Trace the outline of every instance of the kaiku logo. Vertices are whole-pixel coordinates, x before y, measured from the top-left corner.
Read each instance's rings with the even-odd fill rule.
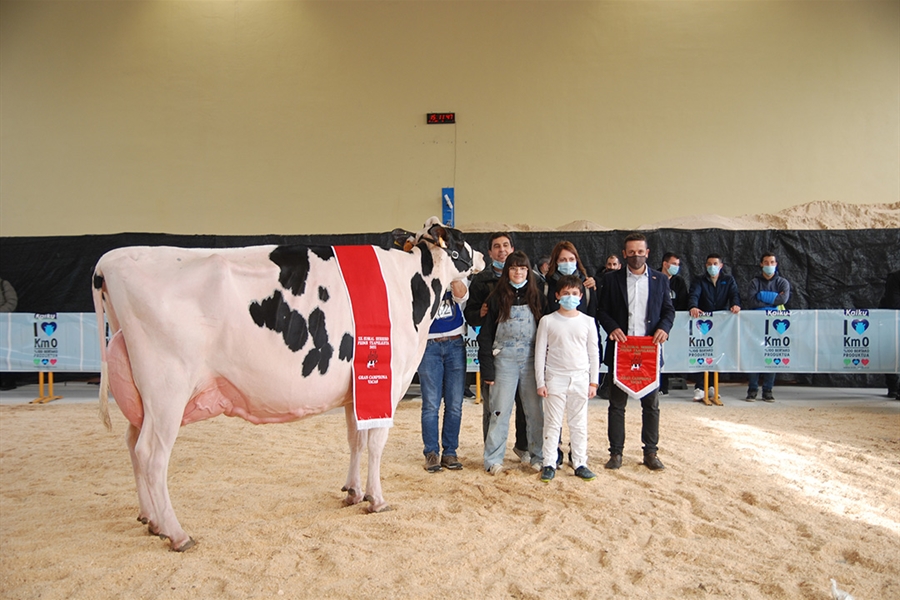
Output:
[[[854,319],[851,323],[852,328],[857,334],[861,335],[868,329],[869,325],[869,321],[866,319]]]
[[[699,320],[695,322],[697,328],[701,333],[702,335],[706,335],[710,332],[713,327],[713,322],[710,320]]]

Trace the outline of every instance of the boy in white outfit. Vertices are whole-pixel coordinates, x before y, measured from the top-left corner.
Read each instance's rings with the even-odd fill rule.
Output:
[[[588,400],[596,395],[598,385],[599,363],[598,331],[594,319],[577,310],[583,295],[583,285],[577,276],[563,276],[558,280],[556,296],[561,306],[558,310],[543,317],[538,324],[535,346],[535,373],[539,396],[543,397],[544,422],[543,433],[543,451],[544,461],[540,480],[547,483],[555,477],[557,450],[564,414],[566,415],[570,433],[572,464],[575,468],[575,475],[585,480],[593,480],[597,476],[587,468],[587,412]]]

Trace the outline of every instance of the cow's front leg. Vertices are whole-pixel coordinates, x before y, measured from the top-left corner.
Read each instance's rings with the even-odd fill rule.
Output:
[[[363,500],[360,472],[361,455],[367,439],[367,431],[358,430],[352,403],[345,407],[345,413],[347,424],[347,434],[350,451],[350,462],[346,482],[342,490],[348,493],[343,502],[348,506],[357,504]]]
[[[365,498],[370,502],[369,512],[382,512],[390,509],[383,496],[381,484],[380,469],[383,452],[389,433],[388,427],[370,429],[368,439],[368,465],[366,494]]]
[[[139,504],[139,514],[137,518],[142,524],[147,524],[151,521],[157,521],[156,517],[151,511],[152,505],[150,501],[149,491],[146,484],[146,478],[142,476],[142,470],[139,464],[135,451],[135,447],[140,433],[140,429],[129,423],[126,432],[125,438],[133,468]]]

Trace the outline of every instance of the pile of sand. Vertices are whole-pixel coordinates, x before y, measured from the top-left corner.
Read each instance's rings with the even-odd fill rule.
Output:
[[[799,230],[846,229],[871,229],[900,228],[900,202],[881,204],[852,204],[836,202],[817,201],[791,207],[773,214],[760,214],[729,217],[713,214],[693,215],[664,220],[639,226],[637,230],[674,229],[706,229],[710,228],[732,230],[795,229]],[[525,224],[512,224],[497,222],[479,222],[461,226],[462,231],[479,232],[508,231],[553,231],[545,226],[533,226]],[[558,227],[554,231],[610,231],[611,229],[590,221],[578,220]]]
[[[372,515],[341,503],[348,457],[344,419],[341,411],[286,425],[256,426],[224,416],[182,428],[169,465],[169,489],[178,518],[199,545],[179,555],[135,520],[138,509],[133,476],[123,436],[126,421],[114,406],[112,435],[99,424],[96,404],[0,406],[0,597],[13,599],[196,598],[664,598],[829,599],[830,577],[859,599],[900,598],[900,442],[895,402],[864,405],[726,402],[725,407],[706,407],[686,397],[663,400],[660,456],[668,467],[657,474],[640,465],[640,409],[630,404],[626,417],[628,436],[623,469],[605,472],[606,402],[592,401],[589,406],[590,464],[600,473],[594,482],[580,481],[566,468],[549,484],[507,455],[508,472],[493,478],[482,469],[481,406],[464,404],[460,452],[463,471],[428,474],[422,468],[419,401],[401,401],[384,455],[382,484],[393,511]]]

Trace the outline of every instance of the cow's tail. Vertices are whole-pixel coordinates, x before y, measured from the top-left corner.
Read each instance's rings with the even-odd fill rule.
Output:
[[[92,291],[94,307],[97,320],[101,361],[101,379],[99,389],[99,416],[108,431],[112,430],[108,404],[109,384],[109,375],[107,357],[107,349],[105,331],[105,321],[103,299],[103,291],[104,279],[98,264],[94,273]]]

